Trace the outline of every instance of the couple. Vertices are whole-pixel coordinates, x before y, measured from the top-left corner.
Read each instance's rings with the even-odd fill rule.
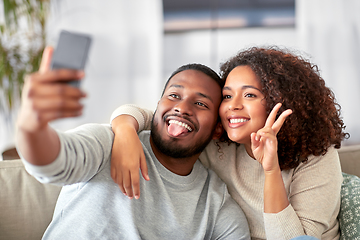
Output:
[[[170,77],[155,113],[151,132],[142,132],[139,136],[142,140],[150,181],[139,180],[143,195],[137,200],[131,200],[119,193],[117,188],[110,178],[111,146],[114,136],[109,127],[100,125],[87,125],[66,133],[57,133],[48,126],[48,122],[57,118],[81,115],[80,99],[85,96],[81,91],[58,82],[83,77],[83,73],[65,70],[49,71],[48,65],[52,49],[46,49],[40,71],[29,76],[24,87],[23,102],[18,121],[18,147],[27,169],[41,181],[72,185],[64,187],[57,204],[53,220],[43,238],[53,239],[58,234],[67,237],[79,235],[84,238],[109,238],[113,236],[126,238],[171,239],[248,239],[249,235],[246,220],[240,208],[229,197],[223,183],[210,171],[205,170],[197,160],[201,151],[212,138],[220,135],[221,129],[217,123],[217,113],[219,105],[222,123],[228,134],[220,137],[226,141],[234,141],[242,145],[219,143],[215,150],[209,145],[200,159],[206,166],[213,168],[226,183],[232,196],[245,212],[253,238],[265,238],[265,229],[267,239],[286,239],[305,234],[331,239],[338,238],[338,225],[336,218],[340,196],[341,173],[336,152],[331,145],[338,147],[344,135],[331,91],[327,89],[316,73],[308,74],[313,68],[307,62],[273,49],[254,49],[241,53],[222,67],[222,79],[227,81],[223,88],[216,73],[201,65],[188,65],[181,68]],[[295,137],[304,130],[305,121],[297,116],[307,116],[322,122],[310,123],[307,129],[315,132],[318,123],[326,130],[319,131],[321,140],[316,146],[303,149],[309,138]],[[299,98],[306,99],[309,92],[322,99],[314,105],[291,104]],[[287,109],[275,120],[280,107],[277,102],[294,111],[280,131],[281,126],[291,111]],[[289,71],[273,73],[269,61]],[[284,75],[292,72],[291,80],[296,79],[303,88],[288,82]],[[263,206],[254,207],[252,202],[257,194]],[[115,135],[114,150],[128,149],[116,144],[119,135]],[[300,195],[308,196],[307,192],[316,196],[311,203]],[[312,114],[313,108],[327,106],[323,112]],[[239,173],[235,158],[241,158],[240,166],[245,168]],[[287,93],[302,92],[302,96],[294,96],[290,100]],[[127,124],[138,125],[132,118],[126,118]],[[214,162],[218,155],[221,159],[217,170]],[[243,195],[241,188],[250,190],[249,196]],[[332,114],[332,119],[323,119],[325,114]],[[252,126],[236,132],[239,127],[247,125]],[[234,113],[245,110],[249,111],[247,115]],[[332,179],[324,181],[323,177],[332,174]],[[257,216],[258,227],[251,226]],[[263,55],[263,65],[256,66]],[[260,180],[244,179],[259,176]],[[318,175],[309,180],[315,170]],[[234,181],[234,177],[243,178],[238,182]],[[223,100],[221,105],[221,87],[223,92]],[[311,80],[300,78],[303,74]],[[312,80],[314,89],[308,87]],[[113,174],[118,179],[123,178],[118,174]],[[320,207],[316,214],[311,211]],[[257,207],[262,210],[260,218]],[[309,137],[318,136],[310,132]],[[330,194],[334,201],[327,199]],[[287,151],[283,152],[282,143]],[[280,61],[289,60],[286,64]]]
[[[239,53],[221,66],[221,78],[226,82],[222,90],[223,98],[219,111],[222,125],[226,131],[219,141],[211,141],[199,157],[204,166],[215,171],[226,184],[231,195],[244,211],[248,221],[252,239],[287,239],[304,234],[323,239],[339,239],[340,235],[338,218],[342,177],[339,158],[335,148],[339,148],[342,140],[349,134],[344,133],[344,124],[340,117],[340,107],[335,101],[334,93],[325,84],[318,71],[317,66],[289,52],[275,48],[252,48]],[[113,113],[112,125],[115,135],[112,159],[112,177],[129,197],[138,196],[140,192],[136,183],[139,177],[139,164],[146,179],[146,165],[140,156],[142,151],[132,127],[128,128],[119,118],[125,116],[115,117],[121,114],[131,115],[138,120],[141,126],[138,130],[146,129],[152,116],[151,112],[132,106],[122,106]],[[186,133],[187,129],[180,126],[175,133]],[[127,146],[125,151],[118,146]],[[169,130],[174,127],[169,123]],[[274,121],[279,114],[278,120]]]

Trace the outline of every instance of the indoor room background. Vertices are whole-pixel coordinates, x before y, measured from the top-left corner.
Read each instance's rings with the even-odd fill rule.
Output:
[[[88,122],[108,123],[113,110],[123,104],[131,103],[154,110],[166,80],[175,69],[184,64],[191,63],[201,63],[209,66],[219,73],[219,65],[240,50],[253,46],[267,46],[275,45],[288,48],[317,64],[326,83],[333,91],[342,108],[342,115],[351,137],[343,143],[347,145],[360,143],[360,66],[360,1],[356,0],[197,0],[130,0],[109,0],[105,1],[95,0],[51,0],[49,14],[46,24],[46,43],[55,46],[60,29],[92,34],[93,41],[85,71],[86,76],[80,85],[89,96],[83,102],[85,109],[82,117],[57,121],[52,124],[60,130],[66,130]],[[11,110],[7,106],[4,90],[0,88],[0,152],[14,147],[14,129],[19,99]],[[0,15],[4,7],[0,0]],[[23,43],[25,48],[34,43]],[[0,16],[0,23],[5,18]]]

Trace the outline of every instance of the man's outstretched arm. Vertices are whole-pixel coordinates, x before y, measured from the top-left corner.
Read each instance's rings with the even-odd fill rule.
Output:
[[[81,115],[82,106],[80,102],[81,98],[85,97],[85,94],[78,89],[65,84],[68,80],[81,79],[84,75],[83,71],[67,70],[63,69],[59,70],[51,71],[50,66],[53,49],[52,47],[47,47],[44,52],[41,64],[39,71],[27,76],[25,82],[22,94],[22,99],[20,111],[18,117],[16,129],[16,141],[17,147],[21,155],[30,163],[36,165],[45,165],[54,161],[59,153],[60,149],[60,142],[56,131],[48,125],[49,122],[60,118],[72,117]]]

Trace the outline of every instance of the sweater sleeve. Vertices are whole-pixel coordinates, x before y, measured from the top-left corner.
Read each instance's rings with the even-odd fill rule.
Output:
[[[322,156],[309,158],[308,163],[302,163],[294,170],[290,187],[289,197],[290,205],[281,212],[276,214],[264,213],[264,222],[267,239],[290,239],[296,236],[306,234],[321,239],[332,239],[338,235],[338,223],[336,219],[339,211],[340,201],[340,196],[342,177],[340,163],[337,151],[332,146],[328,151],[326,155]]]
[[[109,125],[91,124],[87,124],[64,133],[58,132],[61,146],[59,154],[53,163],[43,166],[39,166],[28,163],[26,159],[22,159],[26,170],[38,180],[43,183],[50,183],[58,185],[65,185],[82,182],[85,182],[89,180],[106,165],[107,162],[110,161],[113,134]]]
[[[111,124],[112,120],[121,115],[129,115],[135,118],[139,125],[139,129],[138,132],[142,131],[143,130],[150,130],[151,126],[151,123],[153,115],[153,111],[151,111],[147,109],[143,109],[135,105],[131,104],[126,104],[128,105],[123,105],[117,108],[112,114],[110,120]]]

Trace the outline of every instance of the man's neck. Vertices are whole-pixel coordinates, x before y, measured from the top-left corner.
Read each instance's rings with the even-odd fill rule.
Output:
[[[178,175],[185,176],[190,174],[192,170],[194,165],[198,158],[200,154],[197,154],[187,158],[176,158],[168,156],[163,153],[157,148],[153,142],[152,138],[150,136],[150,144],[155,156],[162,165],[170,171]]]

